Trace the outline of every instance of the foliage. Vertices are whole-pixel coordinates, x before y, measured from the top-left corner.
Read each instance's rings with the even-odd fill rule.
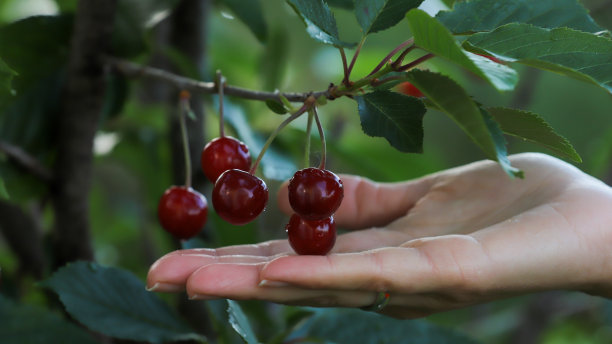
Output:
[[[120,0],[113,30],[112,55],[145,64],[164,55],[186,77],[211,80],[215,69],[221,69],[231,86],[278,92],[323,90],[316,102],[325,126],[329,164],[337,170],[386,181],[406,179],[484,157],[496,161],[510,177],[521,177],[523,173],[508,163],[509,151],[542,149],[577,163],[585,159],[585,168],[604,176],[610,166],[610,94],[612,90],[612,41],[604,23],[595,23],[584,6],[574,0],[501,0],[444,1],[449,7],[433,15],[424,10],[427,0],[358,0],[216,1],[209,15],[208,62],[204,68],[176,48],[159,41],[165,30],[164,21],[181,0]],[[337,309],[312,310],[253,302],[206,302],[203,310],[213,323],[212,330],[196,326],[177,314],[176,299],[147,292],[142,279],[151,260],[179,246],[160,229],[155,216],[156,201],[170,181],[172,159],[166,134],[173,126],[166,114],[172,111],[164,99],[146,100],[152,85],[113,72],[108,79],[104,110],[95,144],[114,137],[106,152],[97,145],[90,207],[93,242],[98,263],[76,262],[46,274],[42,283],[21,278],[19,255],[0,249],[3,283],[0,290],[0,338],[8,343],[40,343],[51,338],[58,342],[96,343],[99,339],[67,319],[73,319],[93,333],[119,339],[157,343],[190,340],[206,342],[205,330],[211,341],[227,343],[339,342],[396,343],[408,340],[417,343],[504,343],[520,323],[507,321],[500,309],[450,312],[451,322],[443,326],[428,320],[396,320],[357,310]],[[26,16],[0,23],[0,141],[20,147],[44,167],[53,170],[57,147],[56,123],[59,116],[77,1],[58,1],[56,14]],[[224,102],[226,130],[248,144],[255,156],[264,148],[266,137],[297,108],[285,98],[244,101],[234,97]],[[50,239],[53,210],[46,201],[54,189],[26,173],[11,157],[0,151],[0,202],[15,202],[32,211]],[[271,205],[262,219],[239,230],[223,222],[213,211],[203,236],[181,244],[186,247],[238,244],[283,237],[283,215]],[[261,172],[273,189],[298,169],[304,154],[305,118],[299,118],[286,127],[262,157]],[[217,136],[219,100],[203,97],[207,114],[204,127],[207,138]],[[395,86],[409,81],[426,95],[422,99],[399,93]],[[602,326],[601,344],[612,340],[608,326],[591,312],[589,320]],[[489,331],[475,331],[470,338],[458,331],[487,320]],[[67,314],[59,312],[42,290],[54,291]],[[518,305],[507,310],[515,319],[529,313]],[[560,338],[567,329],[550,328],[546,338]],[[593,309],[609,316],[610,304],[594,304]],[[320,157],[321,143],[313,142],[313,161]],[[527,75],[540,76],[535,82],[525,82]],[[54,261],[51,252],[44,250],[46,261]],[[0,239],[0,247],[11,246]],[[568,101],[576,106],[566,110]],[[207,183],[202,192],[211,192]]]

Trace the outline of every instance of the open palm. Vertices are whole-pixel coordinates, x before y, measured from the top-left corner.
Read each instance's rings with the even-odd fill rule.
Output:
[[[512,164],[525,171],[525,179],[510,179],[494,162],[484,161],[444,171],[412,181],[390,184],[376,183],[356,176],[342,176],[345,187],[345,198],[335,217],[337,225],[354,231],[339,236],[332,252],[326,256],[296,256],[285,239],[250,245],[176,251],[164,256],[151,267],[147,284],[152,290],[169,292],[186,290],[193,299],[225,298],[238,299],[261,299],[279,303],[315,306],[361,307],[372,303],[378,291],[388,292],[392,298],[383,313],[394,317],[411,318],[518,294],[553,289],[579,290],[608,296],[612,278],[612,189],[570,165],[547,155],[530,153],[511,157]],[[279,193],[279,207],[289,213],[285,187]]]

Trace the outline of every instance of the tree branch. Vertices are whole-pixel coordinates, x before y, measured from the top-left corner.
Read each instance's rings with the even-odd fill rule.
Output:
[[[204,93],[213,94],[217,92],[216,84],[213,82],[204,82],[181,76],[161,69],[144,66],[124,60],[113,58],[107,58],[108,63],[118,72],[129,77],[140,77],[163,81],[171,84],[180,89],[184,89],[196,93]],[[329,99],[337,98],[332,93],[330,88],[324,91],[299,93],[288,93],[268,92],[251,90],[230,85],[226,85],[224,91],[225,95],[233,96],[245,99],[258,100],[275,100],[281,103],[280,94],[292,102],[304,102],[310,94],[317,98],[324,96]]]
[[[20,147],[12,145],[4,141],[0,141],[0,152],[4,153],[19,166],[29,173],[47,183],[51,182],[53,177],[52,172],[39,161],[37,159],[30,155]]]

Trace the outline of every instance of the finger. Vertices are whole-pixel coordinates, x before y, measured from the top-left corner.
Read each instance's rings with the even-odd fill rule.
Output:
[[[406,214],[422,196],[426,194],[432,182],[432,178],[427,177],[408,182],[396,183],[377,183],[362,177],[347,175],[340,175],[344,188],[344,198],[340,207],[334,215],[334,219],[339,226],[349,229],[360,229],[385,225]],[[288,182],[285,182],[279,190],[277,197],[280,209],[287,214],[293,213],[288,200]]]
[[[469,236],[455,235],[413,240],[405,247],[385,248],[358,253],[343,253],[324,256],[286,256],[273,259],[262,268],[260,279],[286,283],[306,288],[342,290],[357,290],[384,291],[404,293],[418,293],[444,291],[469,291],[482,283],[484,278],[486,258],[479,243]]]

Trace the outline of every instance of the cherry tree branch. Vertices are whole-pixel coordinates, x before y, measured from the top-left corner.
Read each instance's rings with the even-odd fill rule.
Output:
[[[47,183],[52,181],[53,177],[53,173],[39,161],[37,159],[30,155],[20,147],[12,145],[4,141],[0,141],[0,151],[12,160],[19,166],[24,169],[29,173]]]
[[[129,61],[113,58],[107,58],[107,62],[112,66],[115,71],[129,77],[153,79],[166,82],[175,86],[180,89],[189,91],[193,93],[203,93],[214,94],[218,92],[216,82],[205,82],[181,76],[161,69],[144,66]],[[225,85],[224,91],[224,95],[234,96],[239,98],[264,101],[267,100],[274,100],[281,102],[280,94],[288,100],[294,102],[304,102],[311,95],[317,98],[323,96],[329,99],[334,99],[333,88],[331,87],[324,91],[297,93],[293,92],[285,93],[259,91],[242,88],[230,85]]]

